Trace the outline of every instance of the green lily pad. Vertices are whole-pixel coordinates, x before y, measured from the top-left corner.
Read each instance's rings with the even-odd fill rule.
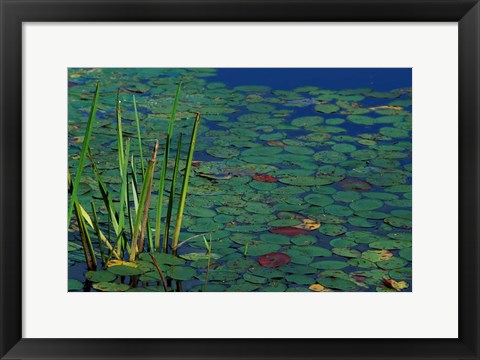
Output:
[[[323,260],[321,261],[315,262],[310,265],[311,266],[318,269],[329,270],[337,270],[342,269],[348,266],[348,263],[345,261],[327,260]]]
[[[233,158],[238,156],[240,152],[238,149],[234,148],[218,146],[212,146],[214,147],[210,147],[205,151],[210,155],[219,158],[227,159],[228,158]]]
[[[410,268],[405,267],[401,268],[390,270],[388,274],[392,279],[397,280],[408,280],[412,279],[412,269]]]
[[[119,265],[115,266],[108,267],[108,271],[113,274],[120,276],[136,276],[140,275],[145,271],[142,271],[142,269],[124,265]]]
[[[68,281],[68,291],[75,291],[82,290],[84,286],[85,285],[81,282],[75,279],[69,278]]]
[[[279,249],[280,249],[280,245],[276,244],[269,243],[265,243],[255,242],[257,243],[249,244],[247,250],[247,254],[253,256],[259,256],[275,252]],[[245,247],[241,247],[239,250],[243,253],[244,253],[245,249]]]
[[[356,227],[365,228],[372,228],[376,226],[376,224],[367,220],[367,219],[355,216],[348,218],[348,223]]]
[[[369,244],[369,247],[376,249],[386,249],[390,250],[395,249],[402,249],[406,248],[411,247],[412,243],[408,241],[392,240],[379,240],[381,241],[376,241]]]
[[[386,261],[391,258],[392,258],[392,253],[388,250],[368,250],[364,252],[363,252],[361,256],[364,259],[376,263],[382,261]]]
[[[226,291],[229,292],[251,292],[257,290],[260,286],[260,284],[255,284],[248,282],[244,281],[246,282],[241,282],[233,285],[227,288]]]
[[[131,287],[128,285],[124,284],[120,284],[108,282],[98,282],[100,283],[95,283],[91,286],[95,289],[104,292],[122,292],[126,291]]]
[[[206,208],[194,207],[187,207],[186,212],[187,214],[198,217],[213,217],[217,215],[217,214],[214,210]]]
[[[103,270],[99,270],[101,271],[87,271],[86,276],[87,280],[94,282],[110,282],[116,279],[117,276],[111,272]],[[83,283],[82,286],[83,288]]]
[[[344,237],[342,238],[338,238],[331,241],[330,240],[330,245],[333,247],[342,247],[344,248],[353,247],[357,245],[354,241]]]
[[[284,278],[290,283],[292,283],[300,285],[309,285],[313,283],[314,281],[313,277],[307,275],[297,274],[289,274]]]
[[[372,262],[365,259],[359,258],[353,258],[355,259],[351,259],[348,261],[349,265],[361,268],[365,268],[370,269],[378,267]]]
[[[303,117],[300,117],[293,120],[292,120],[291,124],[295,126],[301,127],[317,125],[321,124],[325,121],[322,117],[318,116],[307,116]]]
[[[354,283],[350,281],[336,277],[323,277],[325,278],[321,278],[317,279],[317,282],[323,286],[327,288],[335,289],[339,290],[348,291],[352,291],[356,289],[357,285]]]
[[[290,241],[294,244],[300,246],[305,246],[314,244],[317,242],[317,238],[315,236],[309,235],[298,235],[292,238],[290,236]]]
[[[325,206],[324,210],[328,213],[333,215],[342,216],[349,216],[354,213],[353,212],[351,209],[345,206],[333,204],[334,205],[331,205]]]
[[[411,229],[412,227],[412,222],[410,219],[406,219],[397,217],[391,217],[384,219],[385,223],[386,223],[396,228],[405,229]]]
[[[341,225],[333,224],[324,224],[320,226],[319,231],[323,234],[329,236],[338,236],[347,232],[347,228]]]
[[[326,151],[321,151],[317,153],[313,156],[314,160],[326,164],[334,164],[339,163],[346,160],[347,159],[346,155],[341,152],[330,150],[324,150]]]
[[[329,114],[334,113],[341,109],[337,106],[332,104],[319,104],[315,106],[315,111],[322,113],[323,113]]]
[[[333,204],[334,200],[329,196],[321,194],[311,194],[304,197],[305,201],[311,204],[319,206],[324,206],[328,205]]]
[[[191,279],[196,275],[196,271],[194,268],[187,266],[173,266],[167,271],[167,275],[173,279],[178,280],[187,280]]]
[[[337,201],[345,202],[348,203],[361,199],[362,195],[356,191],[337,191],[333,196],[333,198]]]
[[[267,278],[251,274],[247,273],[243,275],[244,280],[255,284],[263,284],[267,282]]]
[[[395,269],[404,267],[408,262],[402,258],[397,257],[393,257],[387,260],[381,261],[376,262],[376,265],[381,268],[387,270]]]
[[[383,206],[383,201],[374,199],[362,199],[354,201],[350,204],[350,206],[354,211],[363,211],[374,210]]]
[[[286,245],[290,244],[291,238],[290,236],[283,235],[281,234],[271,233],[268,233],[260,235],[260,239],[266,243],[269,243],[281,245]]]
[[[407,248],[402,248],[399,252],[400,257],[401,257],[409,261],[412,261],[412,248],[410,247],[405,247]]]

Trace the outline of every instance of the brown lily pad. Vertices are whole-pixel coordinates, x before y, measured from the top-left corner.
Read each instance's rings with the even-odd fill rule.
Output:
[[[262,256],[258,259],[259,264],[265,267],[278,267],[282,265],[288,264],[291,260],[290,256],[286,254],[282,253],[278,253],[274,252],[274,253],[267,254]]]
[[[260,174],[256,173],[253,177],[254,180],[262,182],[278,182],[278,179],[270,175],[266,174]]]
[[[367,182],[361,180],[355,179],[345,179],[339,182],[340,187],[344,190],[357,191],[365,191],[369,190],[372,186]]]
[[[291,226],[286,226],[288,227],[281,227],[275,228],[268,230],[272,233],[285,235],[289,236],[304,235],[309,234],[309,230],[301,228],[299,228]]]

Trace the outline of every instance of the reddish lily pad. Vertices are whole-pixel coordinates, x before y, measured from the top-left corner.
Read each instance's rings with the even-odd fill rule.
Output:
[[[370,189],[371,185],[367,182],[357,179],[345,179],[339,182],[340,186],[343,190],[354,191],[366,191]]]
[[[288,254],[274,252],[274,253],[267,254],[260,257],[258,261],[262,266],[267,267],[278,267],[282,265],[288,264],[291,260],[291,258]]]
[[[253,177],[254,180],[262,182],[277,182],[278,180],[278,179],[270,175],[266,174],[260,174],[256,173]]]
[[[289,236],[304,235],[309,234],[309,230],[289,226],[285,227],[281,227],[275,228],[268,230],[272,233],[280,234]]]

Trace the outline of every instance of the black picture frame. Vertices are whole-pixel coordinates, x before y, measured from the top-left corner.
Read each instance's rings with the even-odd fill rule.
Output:
[[[290,358],[349,359],[370,358],[395,359],[480,359],[479,344],[479,220],[478,216],[479,196],[479,168],[480,32],[480,4],[473,0],[323,0],[227,0],[121,0],[117,1],[97,0],[0,0],[1,24],[0,147],[0,307],[0,355],[2,359],[204,359],[221,358],[244,359]],[[32,22],[199,21],[343,21],[458,22],[459,28],[459,283],[459,339],[179,339],[40,339],[22,338],[22,71],[22,22]],[[439,289],[439,296],[448,289]]]

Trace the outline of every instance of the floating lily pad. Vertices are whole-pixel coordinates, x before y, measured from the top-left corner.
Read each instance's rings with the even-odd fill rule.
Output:
[[[409,261],[412,261],[412,248],[410,247],[405,247],[407,248],[403,248],[399,251],[399,255],[403,258]]]
[[[289,263],[291,260],[290,256],[286,254],[282,253],[271,253],[261,256],[258,260],[260,264],[261,265],[265,267],[278,267]]]
[[[348,266],[348,263],[345,261],[327,260],[323,260],[321,261],[315,262],[310,265],[311,266],[318,269],[329,270],[335,270],[342,269]]]
[[[334,200],[329,196],[320,194],[311,194],[304,197],[305,201],[311,204],[319,206],[324,206],[328,205],[333,204]]]
[[[338,238],[331,241],[330,240],[330,245],[333,247],[341,247],[345,248],[352,247],[357,245],[354,241],[344,237],[345,238]]]
[[[370,189],[372,185],[367,182],[357,179],[345,179],[341,181],[340,182],[340,186],[343,190],[358,191],[366,191]]]
[[[341,152],[329,150],[327,150],[316,153],[313,157],[316,161],[327,164],[334,164],[339,163],[346,160],[347,159],[346,155]]]
[[[369,244],[369,247],[376,249],[390,249],[388,250],[397,249],[402,249],[406,248],[411,247],[412,243],[408,241],[392,240],[379,240],[381,241],[376,241]]]
[[[356,266],[355,267],[371,269],[372,268],[376,268],[377,266],[372,262],[368,260],[360,258],[353,258],[355,259],[351,259],[347,262],[352,266]]]
[[[338,236],[347,232],[347,228],[343,227],[345,226],[334,224],[323,224],[319,229],[320,232],[325,235],[332,236]]]
[[[365,228],[372,228],[376,226],[377,225],[373,222],[371,222],[366,219],[361,217],[354,216],[348,218],[348,223],[356,227]]]
[[[374,210],[383,206],[383,202],[381,200],[371,199],[359,199],[361,200],[352,201],[354,202],[350,203],[350,207],[355,211],[363,211]]]
[[[98,271],[88,271],[86,274],[86,279],[93,282],[110,282],[116,279],[117,276],[111,272],[109,271],[102,270]],[[83,283],[82,286],[83,288]]]
[[[75,279],[69,278],[68,281],[68,291],[75,291],[82,290],[84,286],[85,285],[81,282]]]
[[[381,261],[385,261],[391,259],[393,255],[389,250],[368,250],[364,252],[363,252],[361,256],[363,259],[377,263],[377,262]]]
[[[350,281],[343,279],[335,277],[324,277],[326,278],[321,278],[317,279],[317,282],[323,286],[327,288],[335,289],[339,290],[348,291],[352,291],[356,289],[357,285],[354,283]]]
[[[270,243],[282,245],[286,245],[290,244],[291,237],[290,236],[274,233],[268,233],[260,235],[260,239],[266,243]]]
[[[128,285],[124,284],[120,284],[108,282],[98,282],[100,283],[95,283],[91,286],[95,289],[104,292],[122,292],[126,291],[131,287]]]
[[[284,278],[290,283],[292,283],[300,285],[307,285],[311,284],[314,280],[313,277],[307,275],[295,274],[289,274]]]
[[[347,248],[332,248],[332,253],[333,253],[340,256],[350,258],[357,258],[361,256],[361,252],[355,249]]]
[[[108,267],[108,271],[113,274],[120,276],[136,276],[140,275],[145,271],[142,271],[142,269],[124,265],[120,265],[116,266]]]
[[[304,234],[308,234],[309,232],[310,231],[302,228],[293,227],[289,226],[290,227],[282,227],[274,228],[269,230],[271,233],[285,235],[290,236],[294,236]]]
[[[341,109],[337,106],[332,104],[319,104],[315,106],[315,111],[322,113],[323,113],[329,114],[334,113]]]
[[[187,266],[173,266],[167,271],[167,275],[173,279],[178,280],[187,280],[191,279],[196,275],[196,271],[194,268]]]
[[[311,245],[316,243],[317,242],[317,238],[315,236],[309,235],[298,235],[292,238],[291,237],[291,242],[296,245],[303,246]]]
[[[376,265],[381,268],[384,269],[388,270],[400,268],[404,267],[408,262],[402,258],[396,257],[392,257],[392,258],[382,261],[380,261],[376,262]]]
[[[406,219],[397,217],[391,217],[384,219],[385,223],[386,223],[396,228],[405,229],[411,229],[412,227],[412,222],[410,219]]]
[[[247,250],[247,254],[253,256],[259,256],[274,252],[280,249],[280,245],[276,244],[266,243],[261,243],[255,242],[257,243],[249,244]],[[245,247],[243,247],[239,249],[243,254],[245,250]]]

